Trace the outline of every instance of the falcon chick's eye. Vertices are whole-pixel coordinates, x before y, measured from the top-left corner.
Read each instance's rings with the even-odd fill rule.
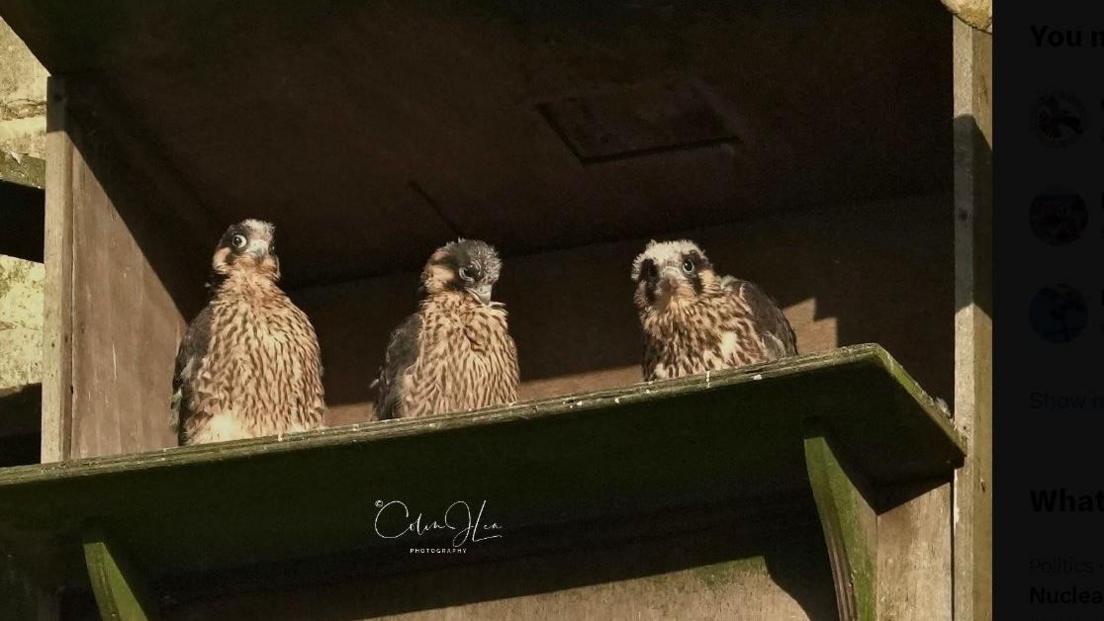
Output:
[[[460,267],[459,274],[463,280],[468,281],[472,281],[473,279],[469,272],[468,268],[464,267]]]
[[[695,266],[693,261],[689,259],[685,259],[682,265],[683,271],[688,274],[692,274],[695,270]]]
[[[247,238],[241,234],[235,234],[232,238],[231,242],[234,249],[240,250],[245,248],[248,242]]]

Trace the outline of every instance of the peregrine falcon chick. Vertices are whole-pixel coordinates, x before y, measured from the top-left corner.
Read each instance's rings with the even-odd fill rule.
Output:
[[[172,407],[180,445],[248,438],[320,428],[325,410],[319,345],[313,326],[305,315],[279,287],[280,265],[275,250],[275,228],[269,223],[250,219],[229,227],[218,243],[211,262],[210,301],[187,328],[176,359]]]
[[[516,346],[508,331],[507,314],[501,303],[491,302],[492,289],[499,277],[501,262],[494,248],[482,241],[462,239],[435,250],[422,270],[420,290],[424,295],[417,312],[409,317],[392,333],[378,380],[377,412],[380,419],[416,417],[472,410],[516,401],[519,380]]]
[[[632,279],[636,285],[634,299],[642,326],[644,341],[643,374],[646,380],[670,378],[768,361],[797,354],[796,340],[793,330],[779,307],[753,283],[728,276],[718,276],[704,252],[690,240],[660,242],[652,241],[632,264]]]

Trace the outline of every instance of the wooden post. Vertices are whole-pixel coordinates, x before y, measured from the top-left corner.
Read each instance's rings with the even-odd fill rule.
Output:
[[[52,77],[48,81],[47,114],[48,120],[45,207],[45,240],[44,244],[45,276],[41,457],[42,462],[60,461],[69,458],[71,447],[72,391],[72,344],[73,209],[72,182],[74,145],[68,133],[67,97],[64,79]]]
[[[828,549],[840,621],[873,621],[876,617],[877,519],[873,509],[864,497],[860,486],[865,486],[856,475],[848,473],[823,432],[815,429],[804,441],[806,464],[813,493]]]
[[[964,467],[956,473],[954,484],[954,536],[955,619],[984,621],[992,617],[992,497],[992,255],[992,36],[953,17],[954,27],[955,269],[955,427],[967,440],[967,455]]]

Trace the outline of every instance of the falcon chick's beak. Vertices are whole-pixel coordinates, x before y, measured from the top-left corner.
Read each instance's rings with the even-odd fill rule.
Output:
[[[484,284],[475,285],[469,288],[469,291],[485,305],[491,305],[492,286],[491,284],[483,283]]]
[[[660,273],[659,278],[659,287],[661,291],[668,292],[673,292],[678,289],[684,278],[683,274],[678,268],[670,266],[665,266]]]
[[[266,240],[260,239],[254,239],[249,242],[246,251],[257,260],[263,259],[268,254],[269,244]]]

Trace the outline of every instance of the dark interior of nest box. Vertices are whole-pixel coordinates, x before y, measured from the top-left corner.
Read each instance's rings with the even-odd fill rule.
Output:
[[[722,271],[757,281],[783,305],[806,352],[866,341],[881,342],[933,395],[952,397],[953,309],[951,22],[938,2],[663,2],[641,1],[321,3],[192,3],[178,8],[136,0],[82,2],[0,0],[2,13],[63,86],[65,113],[52,115],[51,131],[66,131],[74,148],[74,456],[112,453],[171,445],[166,418],[172,362],[180,332],[204,301],[203,283],[214,242],[227,224],[252,216],[276,223],[286,287],[313,318],[322,342],[332,425],[372,418],[370,389],[390,330],[415,307],[416,273],[433,249],[456,237],[482,238],[502,250],[506,265],[495,297],[506,303],[519,349],[525,399],[639,382],[640,343],[629,278],[630,262],[649,238],[692,237]]]

